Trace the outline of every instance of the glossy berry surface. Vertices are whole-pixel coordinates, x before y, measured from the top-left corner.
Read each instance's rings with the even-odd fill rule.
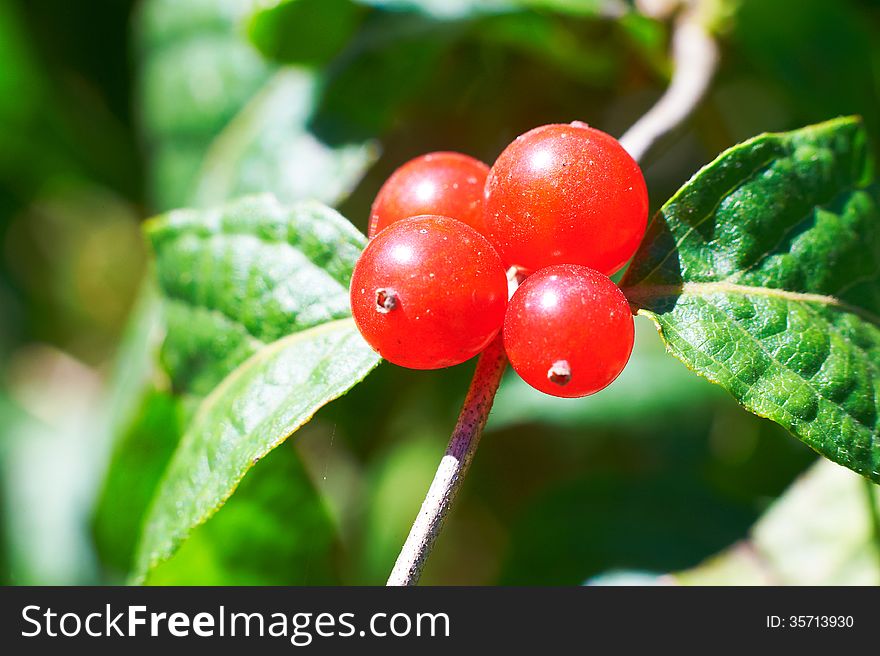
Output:
[[[395,223],[379,233],[368,245],[356,264],[351,283],[351,303],[354,319],[365,340],[384,358],[397,365],[415,369],[435,369],[459,364],[481,352],[501,329],[507,304],[507,278],[499,256],[484,237],[468,226],[452,218],[429,215],[409,218]]]
[[[380,190],[372,206],[368,234],[370,238],[394,222],[417,215],[432,214],[448,216],[468,224],[479,232],[485,234],[483,218],[483,194],[489,167],[482,162],[464,154],[452,152],[436,152],[417,157],[404,164],[391,175]]]
[[[645,233],[648,213],[648,198],[645,183],[639,166],[613,137],[582,123],[544,125],[521,135],[505,149],[491,168],[485,190],[486,233],[507,266],[518,266],[530,272],[554,264],[564,263],[585,265],[609,275],[621,268],[634,253]]]
[[[631,354],[634,340],[634,323],[628,302],[618,287],[606,276],[592,269],[576,265],[555,265],[540,270],[528,277],[511,298],[503,329],[504,346],[512,367],[531,386],[553,396],[572,398],[592,394],[608,386],[623,370]]]

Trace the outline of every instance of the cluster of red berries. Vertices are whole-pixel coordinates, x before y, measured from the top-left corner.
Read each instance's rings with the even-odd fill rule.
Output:
[[[459,153],[432,153],[409,161],[391,175],[374,201],[369,228],[370,242],[355,267],[351,285],[351,302],[354,319],[365,340],[384,358],[403,367],[431,369],[456,365],[483,351],[502,329],[504,346],[512,367],[528,384],[551,395],[574,398],[594,393],[609,385],[623,369],[631,354],[634,336],[633,318],[625,296],[608,277],[623,266],[637,249],[647,227],[648,195],[640,168],[614,138],[583,123],[543,125],[520,136],[504,150],[492,167]],[[526,277],[508,301],[508,275]]]

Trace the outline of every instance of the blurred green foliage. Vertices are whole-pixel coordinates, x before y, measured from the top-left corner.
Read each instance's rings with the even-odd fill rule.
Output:
[[[632,13],[632,2],[552,0],[380,0],[264,3],[256,16],[250,0],[95,0],[83,2],[0,0],[0,536],[0,581],[20,583],[119,582],[127,575],[143,514],[179,431],[195,409],[172,398],[165,374],[150,367],[161,327],[135,312],[124,348],[119,344],[148,264],[138,222],[159,211],[182,205],[207,205],[248,191],[274,191],[287,201],[313,196],[335,205],[362,230],[380,183],[404,160],[429,150],[460,150],[491,161],[515,135],[541,123],[580,119],[618,136],[653,103],[669,80],[668,25]],[[427,583],[580,583],[609,569],[684,571],[743,537],[769,504],[815,459],[811,451],[773,425],[747,414],[663,353],[656,334],[640,328],[637,354],[619,384],[594,397],[563,403],[536,395],[511,377],[504,382],[495,413],[455,511],[424,575]],[[412,372],[384,365],[351,393],[320,411],[291,445],[255,467],[231,502],[203,526],[152,582],[382,583],[434,472],[465,391],[472,363],[439,372]],[[762,131],[789,129],[841,114],[861,114],[880,144],[880,6],[867,0],[741,0],[721,35],[722,65],[708,97],[687,125],[660,144],[644,167],[654,208],[722,149]]]

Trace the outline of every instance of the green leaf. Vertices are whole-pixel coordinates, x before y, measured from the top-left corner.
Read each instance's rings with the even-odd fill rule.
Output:
[[[249,0],[197,0],[184,6],[167,0],[147,0],[140,15],[140,38],[143,64],[140,77],[141,113],[150,161],[152,201],[162,210],[194,204],[205,207],[248,193],[273,192],[283,201],[313,199],[334,204],[347,195],[376,158],[375,132],[347,140],[327,131],[318,137],[310,126],[319,98],[320,77],[313,71],[285,66],[266,60],[247,37],[247,32],[276,57],[312,64],[331,53],[319,51],[330,45],[336,50],[353,30],[362,9],[344,0],[351,14],[346,22],[332,10],[340,4],[335,0],[297,0],[266,5]],[[338,31],[335,43],[328,42],[328,31]],[[302,34],[319,37],[306,43]]]
[[[154,204],[161,209],[187,205],[205,152],[215,137],[271,76],[274,69],[244,37],[240,25],[246,17],[249,3],[238,0],[196,0],[182,4],[173,0],[148,0],[142,4],[138,20],[142,64],[139,83],[141,102],[139,107],[151,163],[150,187]]]
[[[880,126],[880,89],[866,80],[876,79],[876,62],[880,52],[876,35],[876,23],[863,3],[841,2],[837,0],[811,0],[808,8],[799,0],[752,0],[736,3],[735,20],[731,21],[733,28],[728,40],[735,48],[742,66],[750,71],[749,76],[760,76],[776,96],[787,99],[785,111],[789,112],[796,125],[820,120],[829,116],[856,114],[863,116],[872,135]],[[733,109],[731,119],[735,127],[744,124]]]
[[[619,45],[598,39],[585,40],[582,34],[572,28],[572,24],[581,25],[567,17],[524,11],[500,15],[482,21],[479,26],[479,38],[484,42],[493,43],[516,50],[552,69],[558,70],[581,82],[597,86],[609,84],[618,72],[619,58]]]
[[[208,520],[233,493],[245,475],[258,461],[310,419],[320,407],[343,394],[366,375],[380,360],[362,339],[351,319],[343,319],[287,336],[262,349],[224,380],[205,400],[185,433],[160,486],[145,524],[137,558],[134,579],[141,582],[151,569],[171,556],[194,528]]]
[[[481,15],[509,11],[513,6],[511,0],[356,0],[362,4],[389,11],[416,11],[440,20],[461,19]]]
[[[842,118],[788,133],[762,135],[728,150],[699,172],[661,209],[622,284],[632,305],[655,322],[670,352],[699,374],[727,389],[747,410],[781,424],[819,453],[865,476],[880,481],[880,318],[880,197],[877,186],[870,186],[872,173],[864,131],[858,119]]]
[[[203,396],[210,392],[229,372],[260,349],[284,336],[350,315],[348,290],[351,273],[366,239],[341,216],[329,208],[310,202],[284,207],[269,194],[239,200],[223,207],[210,210],[177,210],[154,219],[147,228],[156,254],[156,268],[161,292],[165,299],[167,333],[161,357],[177,391]]]
[[[248,33],[251,40],[266,57],[285,62],[316,66],[324,64],[341,51],[356,29],[364,13],[364,9],[351,0],[275,0],[260,5],[251,18],[248,27]]]
[[[391,128],[409,103],[425,91],[442,59],[464,33],[459,25],[440,25],[419,15],[403,14],[385,16],[366,25],[359,35],[358,41],[328,72],[322,84],[313,115],[309,122],[310,129],[325,142],[337,144],[359,143],[382,134]]]
[[[120,575],[130,572],[140,529],[156,488],[179,441],[182,430],[182,414],[179,401],[166,393],[151,388],[144,393],[141,407],[133,415],[128,426],[121,429],[98,502],[93,523],[96,547],[103,563]]]
[[[334,565],[335,527],[322,500],[308,478],[298,455],[291,445],[285,445],[269,454],[241,484],[231,499],[206,523],[197,527],[174,555],[150,572],[146,583],[153,585],[315,585],[339,584]]]
[[[398,11],[403,10],[417,11],[442,20],[470,18],[476,16],[501,13],[522,9],[548,10],[581,17],[592,17],[600,15],[615,16],[622,14],[627,8],[624,0],[356,0],[362,4],[386,10]]]
[[[193,194],[194,202],[200,206],[209,206],[231,198],[270,190],[284,203],[308,198],[333,205],[349,194],[379,153],[373,140],[359,140],[332,145],[314,135],[309,128],[313,108],[319,97],[319,77],[303,69],[286,68],[275,74],[217,138],[208,151]]]

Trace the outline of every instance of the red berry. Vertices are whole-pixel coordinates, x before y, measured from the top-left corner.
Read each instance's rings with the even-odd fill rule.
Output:
[[[490,170],[485,189],[486,233],[506,264],[533,271],[552,264],[570,263],[588,266],[608,275],[620,269],[634,253],[644,235],[647,223],[648,201],[646,186],[639,166],[613,137],[579,122],[568,125],[552,124],[536,128],[520,136],[505,149]]]
[[[452,218],[434,215],[423,215],[396,222],[377,235],[367,246],[354,269],[351,285],[351,303],[354,319],[365,340],[384,358],[398,365],[415,369],[435,369],[459,364],[481,352],[501,329],[507,304],[507,278],[499,256],[485,238],[470,227]]]
[[[417,215],[432,214],[452,217],[469,225],[484,235],[483,206],[483,193],[489,166],[469,156],[453,152],[438,152],[427,154],[411,160],[396,170],[383,185],[372,205],[368,236],[372,238],[387,226],[402,219]]]
[[[620,290],[607,276],[585,266],[563,264],[544,268],[529,276],[511,298],[503,329],[504,346],[512,367],[528,384],[550,395],[571,398],[592,394],[608,386],[623,370],[631,354],[634,338],[634,322],[627,300]]]

